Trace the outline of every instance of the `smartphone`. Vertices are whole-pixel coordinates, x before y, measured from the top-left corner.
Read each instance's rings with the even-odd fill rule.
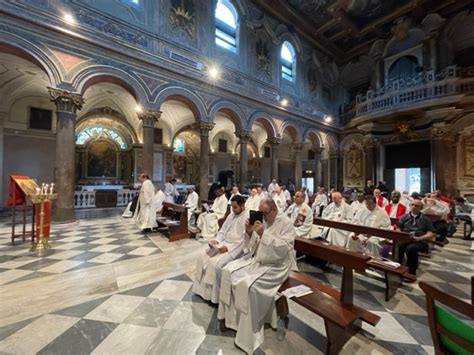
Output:
[[[263,213],[260,211],[258,211],[250,210],[249,215],[249,224],[252,225],[257,221],[263,222]]]

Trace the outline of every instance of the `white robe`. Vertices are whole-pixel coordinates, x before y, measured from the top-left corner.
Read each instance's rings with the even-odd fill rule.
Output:
[[[228,200],[228,205],[232,204],[231,203],[231,200],[234,196],[241,195],[240,192],[235,193],[237,194],[231,194]]]
[[[329,201],[327,195],[323,193],[318,193],[316,196],[314,201],[312,205],[313,214],[316,216],[320,215],[319,214],[320,208],[321,206],[326,207],[329,203]]]
[[[257,211],[259,210],[259,207],[261,200],[260,196],[257,194],[254,196],[250,196],[245,203],[245,209],[248,211],[252,210]]]
[[[391,225],[390,218],[385,211],[377,205],[372,212],[364,206],[357,214],[352,222],[355,224],[382,229],[391,229]],[[362,252],[374,257],[380,257],[380,253],[383,247],[384,238],[376,237],[375,236],[367,237],[363,235],[357,235],[358,240],[353,240],[354,233],[351,233],[348,239],[346,247],[350,249],[350,250]],[[362,243],[367,240],[367,244],[365,247]]]
[[[226,197],[224,194],[214,199],[212,206],[212,213],[204,212],[199,215],[197,222],[197,226],[201,231],[201,235],[203,238],[210,239],[214,237],[218,231],[218,220],[224,217],[226,213],[228,206],[228,202]]]
[[[165,199],[165,195],[163,191],[161,189],[156,192],[154,197],[155,211],[158,213],[160,213],[162,209],[162,205]]]
[[[227,218],[215,239],[221,244],[226,246],[228,251],[224,253],[219,252],[213,248],[208,248],[204,254],[198,258],[196,265],[195,274],[192,291],[206,300],[215,303],[219,303],[220,285],[222,270],[228,263],[238,258],[242,255],[243,251],[245,236],[245,222],[247,215],[245,211],[237,215],[231,213]]]
[[[286,201],[290,201],[290,204],[292,200],[291,195],[291,193],[287,190],[282,191],[283,195],[284,194]]]
[[[350,206],[350,220],[354,220],[354,219],[357,214],[361,209],[366,208],[364,202],[354,201]]]
[[[264,232],[261,239],[256,232],[252,234],[249,246],[250,251],[247,255],[228,264],[223,270],[222,274],[220,299],[218,311],[218,319],[225,319],[226,327],[236,330],[235,344],[249,354],[253,353],[264,341],[264,323],[270,323],[272,327],[276,328],[277,317],[275,306],[275,296],[280,286],[287,278],[290,270],[296,263],[294,256],[294,242],[295,234],[294,229],[290,221],[283,213],[279,212],[271,226],[264,223]],[[253,244],[256,240],[257,244]]]
[[[286,199],[283,193],[277,194],[279,193],[274,193],[272,198],[280,211],[285,211],[287,206]]]
[[[276,190],[279,185],[276,183],[270,183],[267,189],[268,195],[269,197],[273,197],[273,193],[274,194]]]
[[[138,213],[135,213],[134,218],[135,222],[140,229],[157,228],[156,211],[154,203],[154,198],[155,192],[153,184],[150,179],[144,181],[140,190],[137,206]]]
[[[167,182],[166,184],[165,182],[165,187],[164,191],[166,198],[165,196],[165,201],[170,203],[174,203],[174,197],[179,195],[179,193],[178,193],[175,185],[170,183],[171,182]]]
[[[449,207],[437,200],[433,200],[425,204],[425,205],[421,212],[424,214],[440,216],[442,220],[447,220],[447,217],[450,212]]]
[[[350,206],[345,201],[341,201],[340,206],[336,206],[334,202],[330,203],[323,211],[322,218],[342,222],[349,222],[350,214]],[[333,228],[324,227],[322,234],[323,236],[328,242],[338,246],[345,247],[347,243],[347,239],[350,232]]]
[[[297,237],[302,237],[309,238],[312,229],[313,223],[313,216],[311,208],[307,204],[303,203],[300,205],[295,204],[295,203],[290,206],[286,212],[286,214],[290,220],[294,227]],[[297,224],[296,221],[297,218],[300,213],[305,216],[303,223]]]
[[[184,206],[188,207],[188,212],[187,210],[188,216],[188,225],[189,225],[191,217],[192,217],[194,212],[197,208],[198,206],[199,198],[198,194],[194,191],[193,191],[189,194],[188,195],[186,201],[185,200]]]

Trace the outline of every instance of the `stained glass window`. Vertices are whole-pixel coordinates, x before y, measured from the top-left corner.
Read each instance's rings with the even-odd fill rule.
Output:
[[[184,153],[185,151],[185,144],[184,139],[180,138],[176,138],[174,142],[174,151],[178,153]]]
[[[295,52],[293,47],[287,40],[282,44],[280,56],[281,64],[281,74],[282,78],[292,82],[294,81],[294,72],[295,56]]]
[[[215,19],[216,23],[215,36],[215,43],[220,46],[230,51],[235,53],[237,50],[237,25],[238,19],[237,12],[233,6],[229,1],[223,0],[218,0],[215,11]]]
[[[127,149],[128,145],[120,135],[111,129],[100,126],[91,126],[93,127],[88,127],[82,130],[76,137],[76,145],[83,145],[93,137],[98,137],[102,136],[103,137],[108,138],[114,141],[119,145],[120,149],[124,150]]]

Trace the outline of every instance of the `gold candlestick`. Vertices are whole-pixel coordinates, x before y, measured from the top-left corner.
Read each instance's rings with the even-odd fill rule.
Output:
[[[45,202],[52,200],[57,198],[57,194],[55,193],[48,194],[48,193],[39,194],[33,195],[32,194],[31,199],[33,203],[40,203],[40,211],[39,215],[40,225],[39,237],[37,237],[35,243],[34,241],[30,250],[36,252],[36,251],[41,252],[45,250],[50,248],[50,246],[47,239],[44,238],[44,234],[43,232],[44,226],[45,206]]]

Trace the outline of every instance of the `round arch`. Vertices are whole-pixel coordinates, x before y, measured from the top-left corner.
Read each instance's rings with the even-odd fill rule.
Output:
[[[210,110],[210,117],[213,122],[215,118],[215,115],[219,112],[226,114],[233,123],[236,130],[243,129],[244,125],[243,123],[245,115],[241,109],[236,105],[230,102],[226,101],[219,101],[212,106]]]
[[[309,128],[303,133],[302,140],[302,141],[306,141],[306,139],[309,139],[312,143],[314,148],[319,148],[323,147],[323,140],[319,132],[313,128]]]
[[[72,82],[77,91],[84,94],[87,89],[95,84],[107,82],[118,85],[131,94],[135,99],[137,103],[145,105],[148,101],[148,98],[144,89],[136,78],[125,71],[113,67],[101,65],[94,66],[90,66],[78,72],[74,77]]]
[[[247,125],[247,130],[252,130],[252,126],[257,122],[261,123],[265,129],[269,138],[279,136],[278,130],[276,126],[272,116],[264,112],[255,112],[250,118]]]
[[[31,62],[36,65],[45,72],[49,79],[51,86],[57,87],[61,81],[61,73],[59,69],[47,54],[43,50],[29,42],[5,32],[0,31],[0,52],[17,56]]]
[[[162,90],[155,99],[155,103],[156,107],[160,108],[163,103],[168,100],[174,100],[179,101],[185,104],[193,113],[197,122],[199,120],[205,121],[209,120],[206,114],[205,105],[199,97],[195,94],[189,90],[181,87],[172,86],[174,87],[168,87]]]
[[[288,133],[294,142],[292,143],[300,142],[301,140],[301,136],[298,128],[294,123],[290,122],[285,122],[280,129],[280,135],[283,136],[283,134],[286,130]]]

